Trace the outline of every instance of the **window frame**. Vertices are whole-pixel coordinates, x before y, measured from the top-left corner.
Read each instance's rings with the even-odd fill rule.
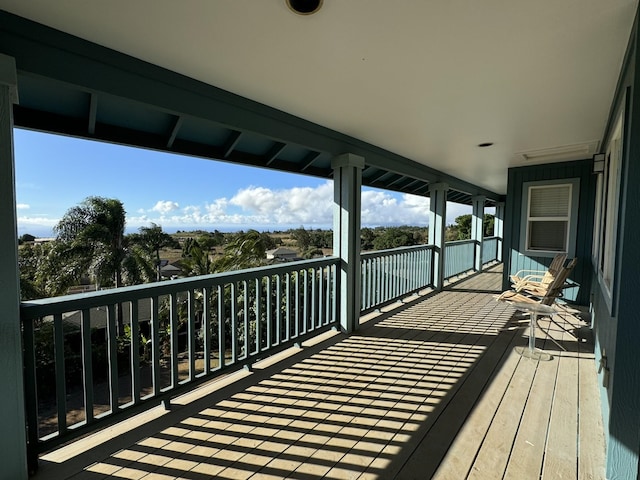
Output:
[[[612,133],[605,145],[605,164],[603,172],[598,174],[594,223],[594,243],[592,251],[592,260],[604,299],[611,315],[615,315],[614,308],[614,300],[616,288],[616,281],[619,217],[621,197],[622,177],[622,172],[624,161],[624,122],[625,114],[623,108],[618,114]]]
[[[577,233],[577,221],[579,202],[580,178],[565,178],[551,180],[523,182],[521,219],[520,244],[520,250],[523,254],[534,257],[553,257],[558,253],[566,253],[570,258],[575,256]],[[529,214],[530,210],[531,194],[532,189],[538,189],[548,187],[549,188],[566,185],[570,187],[569,200],[569,209],[567,217],[539,217],[539,220],[532,220]],[[530,221],[562,221],[567,222],[567,230],[566,241],[564,250],[541,250],[529,248],[529,239]]]

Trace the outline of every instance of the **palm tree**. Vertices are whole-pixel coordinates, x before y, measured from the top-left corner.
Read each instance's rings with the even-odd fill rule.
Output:
[[[132,235],[130,236],[133,241],[138,244],[151,255],[155,256],[156,274],[156,281],[161,281],[161,269],[160,250],[165,247],[175,246],[176,242],[173,237],[163,231],[161,226],[160,226],[152,222],[150,227],[139,227],[139,234]]]
[[[65,252],[65,257],[69,260],[67,264],[77,278],[87,271],[94,276],[97,285],[113,284],[116,288],[123,285],[123,272],[129,283],[139,283],[153,276],[153,268],[138,249],[128,248],[124,233],[126,212],[121,200],[91,196],[76,206],[69,209],[54,228],[61,245],[60,249]],[[123,333],[123,321],[121,312],[118,307],[118,331]]]
[[[241,232],[235,235],[233,239],[225,246],[223,256],[217,259],[215,268],[218,272],[237,270],[248,268],[253,268],[265,264],[267,246],[265,240],[265,236],[255,230],[249,230],[247,233]]]
[[[91,196],[78,205],[68,210],[54,228],[58,239],[71,246],[72,253],[77,257],[82,259],[99,284],[108,283],[112,280],[115,287],[122,286],[122,272],[121,267],[125,256],[124,241],[125,211],[122,202],[116,199]]]

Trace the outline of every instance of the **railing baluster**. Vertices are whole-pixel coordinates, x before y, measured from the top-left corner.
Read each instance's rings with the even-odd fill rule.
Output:
[[[64,346],[64,335],[62,318],[62,314],[54,314],[53,324],[54,322],[54,360],[56,380],[56,391],[57,413],[58,430],[59,434],[64,434],[67,429],[66,406],[66,378],[65,369]]]
[[[83,388],[85,411],[85,420],[87,424],[93,423],[94,413],[93,371],[92,364],[92,343],[91,336],[90,313],[90,309],[83,309],[81,315],[82,356],[83,364]]]
[[[160,352],[159,345],[159,297],[156,296],[152,298],[151,313],[151,354],[152,364],[151,362],[153,385],[153,395],[156,396],[161,393],[160,376],[160,360],[159,356]]]
[[[319,297],[318,280],[317,273],[315,269],[310,269],[309,273],[311,284],[311,315],[310,324],[312,330],[316,330],[318,326],[318,318],[319,314],[318,309]]]
[[[217,302],[218,319],[218,368],[221,369],[225,367],[226,345],[226,324],[225,301],[226,290],[224,284],[217,285],[218,303]]]
[[[285,275],[286,286],[285,287],[286,292],[285,311],[285,332],[283,336],[283,340],[288,341],[291,337],[291,273],[287,272]]]
[[[234,281],[231,285],[231,293],[230,297],[231,305],[230,319],[231,335],[231,363],[237,363],[238,359],[238,339],[237,322],[238,318],[237,305],[237,291],[236,284]]]
[[[139,300],[133,300],[131,303],[130,334],[131,360],[132,394],[132,402],[136,404],[140,403],[141,395],[140,356],[140,339],[139,316]]]
[[[295,337],[298,338],[303,330],[300,327],[300,280],[301,282],[300,273],[300,269],[296,273],[296,282],[295,289],[296,297],[295,306],[296,310],[295,321]]]
[[[195,306],[195,291],[191,288],[188,292],[188,314],[187,321],[188,343],[189,374],[188,380],[191,381],[195,379],[196,351],[196,329]]]
[[[309,287],[308,270],[305,268],[303,271],[303,308],[303,333],[305,334],[310,330],[309,326],[310,324],[309,320],[310,316],[310,308]]]
[[[107,339],[108,361],[109,373],[108,371],[110,398],[110,405],[112,413],[118,410],[119,404],[119,380],[117,356],[117,348],[116,305],[110,303],[107,307]],[[120,306],[119,311],[123,310]]]
[[[266,278],[266,290],[265,294],[266,298],[266,310],[265,314],[266,318],[266,349],[270,349],[272,345],[273,326],[272,324],[273,320],[272,311],[272,278],[269,274]]]
[[[204,353],[203,357],[204,367],[203,375],[207,375],[211,373],[211,356],[212,352],[211,343],[211,312],[210,310],[211,306],[210,301],[211,291],[211,287],[203,287],[203,310],[202,325],[203,331]]]
[[[243,348],[244,354],[242,358],[247,359],[249,356],[249,296],[248,281],[244,280],[243,283],[243,294],[244,302],[243,315],[244,337],[244,344]]]
[[[275,305],[276,319],[276,327],[275,340],[274,345],[280,345],[282,342],[282,299],[282,278],[281,274],[276,274],[276,301]],[[269,296],[269,300],[270,304],[269,311],[274,307],[271,304],[271,296]]]
[[[170,347],[170,353],[171,383],[172,387],[177,387],[180,381],[179,374],[179,313],[177,305],[177,293],[169,295],[169,311],[170,333],[169,337]]]
[[[323,287],[324,283],[324,272],[322,267],[315,270],[318,277],[318,317],[317,326],[320,327],[324,324],[324,291]]]
[[[263,315],[262,310],[262,279],[257,278],[255,281],[256,292],[255,299],[255,305],[256,337],[255,346],[256,344],[256,354],[259,354],[263,349],[263,344],[262,337],[266,331],[267,338],[269,335],[271,330],[267,319],[266,325],[263,325],[262,318]],[[267,295],[270,293],[267,285]],[[267,343],[270,340],[265,339]]]
[[[332,280],[332,323],[337,326],[339,321],[338,316],[338,310],[340,303],[339,293],[340,291],[340,278],[337,265],[333,264],[330,268]]]

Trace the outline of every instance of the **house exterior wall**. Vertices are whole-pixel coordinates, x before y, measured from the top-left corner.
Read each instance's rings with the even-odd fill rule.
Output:
[[[509,169],[508,180],[503,251],[503,257],[507,263],[504,273],[504,287],[509,288],[509,276],[522,269],[535,270],[546,270],[552,260],[552,256],[533,256],[524,254],[521,250],[522,221],[521,215],[523,203],[527,201],[523,194],[524,183],[529,182],[579,179],[579,189],[576,238],[575,243],[575,255],[579,260],[569,279],[578,286],[564,292],[567,299],[581,305],[588,305],[591,286],[592,270],[590,262],[594,213],[596,177],[592,173],[592,159],[578,161],[530,166]]]
[[[640,449],[640,305],[638,298],[640,283],[640,190],[638,186],[640,182],[640,64],[637,60],[638,42],[638,12],[634,23],[604,138],[603,148],[607,148],[607,141],[615,127],[616,119],[623,113],[622,161],[617,231],[613,284],[610,297],[607,293],[600,278],[598,264],[593,263],[594,280],[592,290],[593,323],[596,340],[596,360],[598,364],[602,360],[604,368],[599,372],[601,383],[601,394],[607,441],[607,479],[640,478],[639,453]]]

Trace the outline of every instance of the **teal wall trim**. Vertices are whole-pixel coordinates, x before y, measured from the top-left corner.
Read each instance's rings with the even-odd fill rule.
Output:
[[[579,287],[568,289],[565,293],[566,299],[582,305],[588,305],[591,285],[592,271],[590,264],[594,215],[596,176],[592,174],[592,160],[579,161],[514,168],[509,171],[505,226],[504,257],[509,267],[504,269],[504,288],[508,287],[509,275],[523,269],[546,269],[553,258],[549,256],[529,256],[521,252],[522,219],[521,214],[523,202],[527,201],[523,196],[523,185],[528,182],[547,181],[578,178],[580,185],[576,238],[575,243],[575,256],[580,260],[569,279]]]

